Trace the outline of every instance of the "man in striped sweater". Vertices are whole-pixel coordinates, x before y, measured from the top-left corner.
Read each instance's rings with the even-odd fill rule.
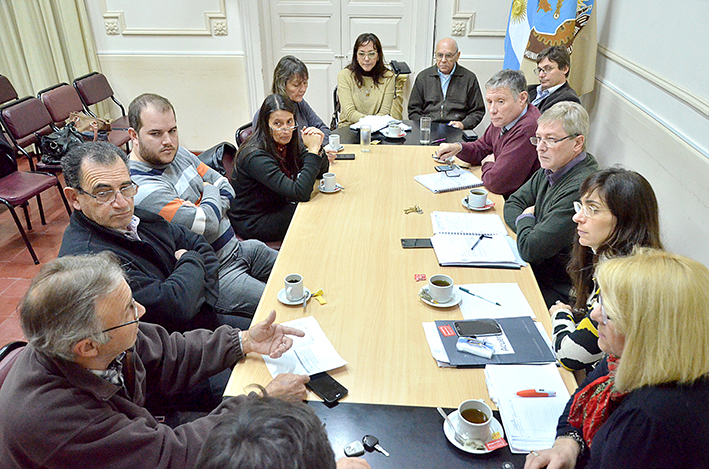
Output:
[[[133,146],[129,161],[131,178],[140,187],[134,201],[138,207],[160,215],[168,221],[182,225],[205,237],[214,249],[220,262],[219,275],[219,296],[215,308],[219,314],[235,315],[252,318],[278,253],[258,240],[239,241],[226,214],[234,195],[233,190],[228,180],[202,162],[193,154],[179,145],[179,139],[174,108],[168,100],[155,94],[143,94],[133,100],[129,108],[130,134]]]

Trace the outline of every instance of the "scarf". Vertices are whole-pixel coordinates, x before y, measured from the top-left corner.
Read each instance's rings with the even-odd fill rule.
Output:
[[[620,357],[609,355],[607,359],[608,363],[609,373],[596,379],[581,390],[575,396],[569,413],[568,422],[576,428],[582,428],[583,436],[589,448],[596,433],[627,394],[618,392],[613,389],[614,380]]]

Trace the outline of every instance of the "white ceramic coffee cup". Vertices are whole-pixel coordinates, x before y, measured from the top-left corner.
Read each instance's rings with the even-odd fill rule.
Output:
[[[323,190],[330,192],[335,190],[336,186],[336,177],[335,173],[328,172],[328,173],[323,174],[322,179],[322,186]]]
[[[458,408],[459,415],[456,424],[456,428],[458,433],[466,437],[486,442],[489,438],[490,434],[490,428],[493,415],[491,408],[482,400],[470,399],[461,403]],[[474,423],[467,420],[463,417],[463,413],[468,409],[476,409],[486,416],[486,421],[481,423]]]
[[[481,208],[487,206],[488,191],[482,188],[474,188],[470,190],[467,199],[469,206],[475,208]]]
[[[399,136],[402,132],[401,127],[396,123],[390,123],[388,127],[388,132],[389,136]]]
[[[330,149],[334,150],[338,150],[340,147],[340,135],[336,134],[331,134],[329,137],[329,145]]]
[[[429,294],[436,303],[445,303],[451,300],[453,293],[454,284],[451,277],[443,274],[437,274],[430,277],[429,282]],[[437,282],[443,282],[448,285],[436,285]]]
[[[293,273],[288,275],[284,278],[285,290],[285,295],[288,301],[297,301],[302,299],[304,290],[303,289],[303,278],[301,274]]]

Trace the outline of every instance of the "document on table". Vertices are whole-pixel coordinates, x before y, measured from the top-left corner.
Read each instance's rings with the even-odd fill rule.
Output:
[[[488,393],[499,409],[511,451],[520,454],[551,447],[555,439],[557,423],[570,396],[555,364],[544,365],[486,365],[485,372]],[[517,396],[517,391],[538,388],[557,392],[555,397],[527,398]]]
[[[462,300],[460,307],[464,319],[474,319],[495,318],[529,316],[535,319],[537,318],[517,283],[484,283],[482,284],[471,284],[457,285],[458,288],[462,287],[475,295],[470,294],[461,290]]]
[[[266,355],[262,356],[270,373],[274,378],[280,373],[291,373],[311,375],[317,373],[331,370],[348,364],[338,353],[327,337],[317,321],[313,316],[292,320],[281,324],[298,329],[306,333],[304,337],[289,336],[293,339],[293,346],[278,359],[273,359]]]

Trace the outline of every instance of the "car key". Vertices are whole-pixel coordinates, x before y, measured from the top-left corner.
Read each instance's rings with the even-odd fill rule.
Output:
[[[348,457],[356,457],[360,456],[364,454],[364,449],[363,445],[360,441],[356,440],[344,447],[344,454]]]
[[[383,448],[379,443],[379,440],[375,436],[371,435],[365,435],[362,440],[364,446],[367,450],[371,452],[375,450],[380,452],[389,458],[389,453],[385,450]]]

